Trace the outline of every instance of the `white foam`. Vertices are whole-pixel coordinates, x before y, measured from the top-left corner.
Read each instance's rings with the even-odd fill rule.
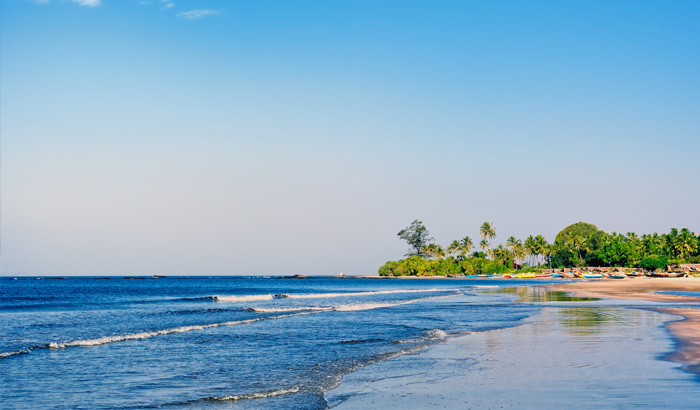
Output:
[[[294,308],[251,308],[250,310],[261,313],[269,313],[286,312],[309,311],[329,311],[334,309],[331,307],[298,307]]]
[[[314,312],[308,311],[291,314],[258,318],[252,319],[222,322],[209,324],[185,326],[149,332],[145,332],[122,335],[108,336],[93,339],[79,340],[58,343],[52,342],[45,346],[51,349],[60,349],[77,346],[84,346],[86,347],[131,340],[140,340],[168,334],[181,333],[225,326],[232,326],[255,322],[263,320],[274,319],[279,319],[294,316],[309,314]]]
[[[263,300],[273,300],[273,294],[264,294],[262,295],[254,295],[232,296],[220,296],[216,295],[212,296],[213,299],[218,301],[229,302],[256,301]]]
[[[294,387],[289,389],[284,389],[272,391],[261,393],[252,393],[246,394],[225,396],[219,397],[213,397],[212,400],[223,401],[237,401],[244,400],[259,399],[278,396],[293,393],[299,392],[299,387]]]
[[[26,354],[29,353],[30,349],[25,349],[23,350],[7,352],[4,352],[0,353],[0,359],[4,359],[4,358],[16,355]]]
[[[405,301],[386,303],[368,303],[350,304],[334,306],[332,310],[339,311],[353,311],[370,310],[380,308],[385,308],[398,306],[405,305],[427,300],[434,299],[449,297],[454,295],[447,295],[443,296],[438,296],[419,298]]]
[[[409,293],[447,292],[454,292],[460,289],[434,289],[404,290],[392,290],[378,291],[356,292],[328,293],[302,294],[292,294],[274,295],[270,294],[260,295],[223,296],[216,295],[212,296],[213,300],[228,302],[255,301],[262,300],[269,300],[277,298],[304,299],[329,298],[378,295]]]

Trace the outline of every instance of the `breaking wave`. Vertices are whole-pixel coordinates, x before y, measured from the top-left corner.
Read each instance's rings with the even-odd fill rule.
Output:
[[[293,388],[256,393],[252,393],[237,395],[233,395],[217,397],[213,397],[206,399],[213,401],[235,401],[246,400],[259,399],[278,396],[288,394],[300,392],[298,387],[291,387]]]
[[[339,297],[358,296],[385,295],[388,294],[415,293],[446,292],[456,292],[461,289],[440,289],[434,288],[432,289],[408,290],[394,290],[378,291],[356,292],[326,293],[294,294],[273,294],[229,296],[224,296],[214,295],[211,298],[217,301],[230,302],[255,301],[264,300],[281,299],[279,298],[300,299],[333,298]]]
[[[315,313],[312,311],[307,311],[275,316],[271,316],[242,320],[230,321],[199,325],[184,326],[154,331],[143,332],[121,335],[106,336],[92,339],[83,339],[64,342],[52,342],[45,345],[35,346],[25,349],[14,351],[0,353],[0,360],[12,356],[30,353],[33,349],[62,349],[79,346],[88,347],[101,345],[118,342],[133,340],[141,340],[164,335],[175,334],[226,326],[232,326],[239,325],[272,319],[278,319]]]

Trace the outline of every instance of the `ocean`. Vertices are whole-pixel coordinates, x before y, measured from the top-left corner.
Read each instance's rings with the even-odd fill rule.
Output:
[[[179,277],[150,278],[84,277],[52,278],[1,278],[0,297],[0,405],[5,409],[132,409],[153,408],[182,409],[328,409],[327,392],[338,386],[344,376],[368,365],[409,354],[454,337],[487,330],[511,328],[527,322],[542,309],[541,300],[515,302],[532,291],[502,291],[510,286],[528,284],[523,280],[414,279],[407,280],[343,278]],[[567,298],[553,299],[559,303],[578,303]]]

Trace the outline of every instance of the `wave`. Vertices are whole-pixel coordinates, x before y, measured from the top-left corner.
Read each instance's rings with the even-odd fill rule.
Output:
[[[272,300],[275,296],[271,294],[264,294],[262,295],[254,295],[232,296],[223,296],[215,295],[210,298],[216,301],[229,302],[255,301],[264,300]]]
[[[275,390],[266,392],[255,393],[251,393],[238,395],[233,395],[217,397],[212,397],[205,400],[213,401],[235,401],[257,399],[267,398],[272,397],[299,392],[299,387],[293,387],[288,389]]]
[[[377,291],[355,292],[327,293],[299,294],[273,294],[229,296],[223,296],[215,295],[210,298],[219,301],[232,302],[249,301],[268,300],[284,298],[295,299],[305,299],[328,298],[355,296],[364,296],[409,293],[451,292],[455,292],[461,289],[440,289],[434,288],[432,289],[408,290],[395,290]]]
[[[232,326],[256,322],[271,319],[278,319],[315,313],[312,311],[307,311],[283,315],[262,317],[249,319],[197,325],[184,326],[154,331],[143,332],[121,335],[106,336],[92,339],[83,339],[64,342],[53,342],[43,345],[33,346],[29,348],[15,351],[0,353],[0,360],[12,356],[30,353],[33,349],[62,349],[79,346],[88,347],[101,345],[118,342],[133,340],[141,340],[164,335],[175,334],[226,326]]]
[[[334,306],[332,310],[339,311],[355,311],[370,310],[380,308],[384,308],[393,307],[410,304],[426,300],[443,298],[453,296],[456,294],[449,294],[451,295],[437,296],[419,298],[403,301],[396,302],[374,303],[366,303],[350,304]]]
[[[315,312],[326,311],[331,311],[335,308],[328,306],[330,307],[307,307],[285,308],[250,308],[247,310],[260,313],[269,313],[288,312],[311,311]]]

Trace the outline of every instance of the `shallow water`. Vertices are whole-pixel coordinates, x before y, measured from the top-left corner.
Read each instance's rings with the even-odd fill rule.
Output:
[[[545,308],[528,323],[522,326],[467,335],[432,348],[425,352],[370,366],[347,376],[341,386],[327,393],[327,398],[333,409],[379,408],[386,409],[427,408],[495,408],[558,409],[569,407],[592,409],[664,408],[697,409],[700,402],[700,383],[695,375],[681,371],[678,364],[658,359],[660,355],[675,347],[661,326],[672,317],[647,310],[596,306],[575,308]]]

